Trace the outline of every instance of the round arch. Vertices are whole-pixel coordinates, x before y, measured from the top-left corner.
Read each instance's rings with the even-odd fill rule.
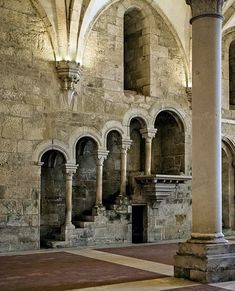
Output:
[[[230,27],[223,32],[222,41],[222,107],[226,109],[230,109],[230,93],[229,95],[230,90],[230,86],[229,69],[229,54],[230,46],[233,41],[235,41],[235,27]]]
[[[105,149],[107,146],[107,138],[108,134],[112,131],[116,131],[121,135],[122,139],[125,139],[126,135],[126,134],[124,130],[123,125],[118,121],[110,120],[112,121],[108,121],[104,126],[101,132],[102,134],[102,144],[105,145]]]
[[[140,122],[142,127],[145,128],[150,128],[152,124],[151,125],[151,121],[149,118],[149,114],[147,111],[139,109],[132,109],[128,111],[127,111],[124,116],[123,121],[123,125],[126,129],[126,136],[129,137],[130,137],[130,124],[132,119],[137,118]]]
[[[98,149],[103,148],[105,148],[105,146],[103,143],[101,135],[95,128],[89,127],[80,127],[82,128],[78,128],[72,135],[69,141],[69,144],[72,151],[72,157],[75,162],[76,158],[76,147],[79,140],[84,137],[88,137],[93,139],[96,142],[97,146]]]
[[[227,136],[223,136],[222,139],[222,195],[222,212],[223,226],[225,229],[234,230],[235,224],[235,214],[234,193],[234,167],[233,165],[234,163],[235,145],[231,138]]]
[[[37,146],[33,154],[32,159],[35,163],[40,163],[41,161],[42,156],[48,151],[53,150],[55,150],[61,153],[64,157],[66,161],[66,163],[70,163],[72,161],[71,157],[71,153],[69,150],[68,146],[64,143],[58,140],[50,140],[42,142],[38,145]]]
[[[228,150],[229,150],[232,155],[233,159],[235,158],[235,144],[232,139],[232,138],[226,135],[223,135],[222,138],[222,146],[225,145]]]
[[[173,108],[164,108],[157,112],[157,113],[154,119],[154,124],[156,120],[159,115],[160,114],[164,112],[167,112],[168,113],[173,117],[177,124],[180,129],[181,132],[185,132],[185,128],[186,126],[183,118],[178,111]]]
[[[158,102],[151,108],[150,112],[151,122],[151,126],[154,127],[154,124],[157,117],[159,113],[160,113],[163,111],[167,111],[171,113],[174,117],[177,117],[179,123],[180,121],[181,123],[181,128],[185,131],[183,132],[188,133],[190,129],[191,125],[191,116],[189,116],[189,113],[187,113],[180,107],[178,103],[174,102],[164,102],[160,103]]]

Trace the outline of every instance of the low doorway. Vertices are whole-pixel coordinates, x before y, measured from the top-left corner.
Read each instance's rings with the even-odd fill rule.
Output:
[[[146,205],[132,205],[132,243],[143,243],[147,242],[147,209]]]

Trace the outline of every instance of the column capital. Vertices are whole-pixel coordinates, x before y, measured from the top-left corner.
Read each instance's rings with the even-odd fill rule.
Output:
[[[223,5],[226,0],[186,0],[186,4],[190,5],[191,6],[192,14],[192,18],[190,22],[191,23],[195,20],[202,17],[215,17],[223,19],[222,13],[222,9]]]
[[[103,149],[99,149],[98,151],[97,149],[97,164],[102,166],[104,162],[104,161],[107,157],[109,153],[109,151]]]
[[[141,129],[140,132],[143,138],[147,140],[151,140],[155,137],[157,130],[158,129],[152,128],[143,128],[145,129]]]
[[[66,174],[72,175],[72,174],[76,173],[76,172],[78,165],[72,164],[65,164],[65,170]]]
[[[121,144],[122,149],[127,150],[129,150],[132,144],[132,140],[126,139],[127,140],[122,140],[122,146]]]

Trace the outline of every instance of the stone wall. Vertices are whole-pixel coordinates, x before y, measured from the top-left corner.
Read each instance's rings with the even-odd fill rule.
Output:
[[[192,217],[191,208],[192,201],[191,196],[191,183],[189,182],[178,186],[175,192],[170,195],[167,199],[160,204],[158,208],[149,207],[148,216],[149,217],[148,224],[148,241],[153,242],[161,240],[183,239],[187,239],[190,237],[191,229],[191,215]]]
[[[150,42],[148,30],[144,28],[147,21],[141,11],[135,8],[130,8],[132,9],[127,10],[124,16],[124,90],[132,90],[145,95],[150,95],[149,88],[150,90],[150,48]]]
[[[229,104],[231,105],[235,105],[235,77],[234,79],[235,71],[235,56],[234,58],[235,52],[235,42],[233,41],[230,46],[229,51]]]
[[[124,66],[123,54],[124,48],[123,24],[125,9],[128,5],[127,1],[116,2],[101,13],[87,35],[86,45],[83,63],[81,81],[76,87],[78,96],[72,109],[68,106],[60,89],[60,82],[56,73],[54,56],[51,44],[42,21],[29,0],[2,0],[0,7],[0,114],[0,251],[32,249],[39,248],[40,234],[41,169],[39,163],[44,152],[56,148],[65,153],[66,162],[75,162],[76,153],[80,148],[75,146],[81,132],[81,138],[94,136],[103,139],[103,129],[110,120],[122,127],[123,135],[127,135],[131,120],[140,117],[145,127],[151,127],[158,112],[164,108],[172,108],[181,112],[188,129],[186,134],[187,152],[187,161],[190,161],[190,111],[185,89],[185,76],[184,61],[176,41],[170,29],[156,11],[144,1],[133,1],[143,12],[151,14],[150,23],[151,31],[149,48],[151,57],[150,75],[150,97],[132,92],[124,92],[123,70]],[[83,161],[84,155],[77,155],[78,169],[73,181],[74,190],[73,207],[73,219],[75,220],[86,210],[92,209],[95,199],[95,159],[93,155]],[[117,179],[111,183],[106,172],[105,196],[111,194],[118,189]],[[131,169],[142,170],[142,166],[135,165],[135,154],[129,154],[133,158]],[[166,225],[170,224],[171,218],[164,215]],[[114,162],[118,174],[118,159],[115,155]],[[101,142],[96,146],[99,148],[107,146]],[[63,219],[62,214],[59,214],[61,224]],[[143,150],[140,155],[143,160]]]
[[[40,239],[39,230],[39,208],[40,194],[39,187],[40,183],[38,167],[32,163],[32,156],[35,146],[44,139],[53,138],[55,133],[47,113],[57,108],[54,96],[58,96],[59,90],[57,79],[55,73],[54,66],[51,62],[54,57],[48,37],[42,22],[33,8],[30,1],[12,1],[1,1],[0,10],[1,19],[0,32],[0,129],[0,183],[1,187],[0,204],[0,251],[32,249],[38,248]]]

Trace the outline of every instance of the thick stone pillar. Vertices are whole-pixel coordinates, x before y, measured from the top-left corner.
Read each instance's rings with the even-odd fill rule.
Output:
[[[231,264],[231,260],[234,256],[233,252],[233,248],[227,247],[227,241],[223,238],[222,229],[222,204],[221,169],[221,42],[222,16],[223,0],[187,0],[186,2],[191,6],[192,12],[192,72],[193,76],[192,95],[192,172],[192,229],[191,240],[185,243],[179,245],[179,250],[175,259],[175,276],[187,278],[202,282],[213,282],[230,280],[235,278],[234,263]]]
[[[108,151],[102,150],[98,150],[97,161],[96,179],[96,202],[95,207],[97,208],[101,208],[103,204],[102,202],[102,198],[103,180],[103,165],[104,161],[107,157],[108,153]]]
[[[118,202],[120,203],[125,198],[126,194],[127,175],[127,153],[130,148],[132,141],[130,140],[124,140],[122,141],[121,158],[121,169],[120,186],[120,193],[118,197]]]
[[[139,132],[141,132],[142,136],[145,140],[145,175],[151,175],[151,171],[152,149],[152,141],[155,136],[157,130],[155,129],[143,129]]]

